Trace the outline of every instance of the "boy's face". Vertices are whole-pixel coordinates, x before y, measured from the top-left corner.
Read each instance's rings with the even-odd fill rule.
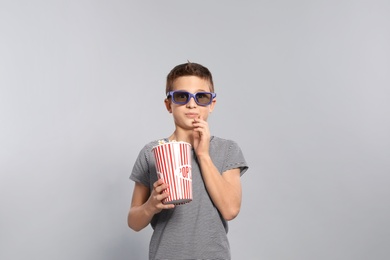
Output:
[[[169,112],[173,114],[174,119],[176,127],[179,127],[188,130],[192,130],[194,118],[201,118],[206,121],[207,121],[208,116],[214,108],[216,101],[215,97],[212,101],[210,105],[204,106],[199,105],[195,102],[194,98],[190,98],[189,102],[183,105],[172,103],[172,97],[165,100],[165,104]],[[173,91],[186,91],[193,94],[199,92],[210,92],[210,83],[206,80],[204,80],[196,76],[184,76],[176,79],[173,83]]]

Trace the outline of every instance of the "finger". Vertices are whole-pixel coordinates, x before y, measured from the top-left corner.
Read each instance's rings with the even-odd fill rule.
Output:
[[[161,202],[162,204],[162,200],[166,199],[169,195],[166,194],[168,193],[162,193],[160,194],[155,197],[157,201]]]
[[[201,122],[202,121],[195,121],[197,122],[193,122],[192,124],[194,128],[201,128],[199,127],[203,128],[207,127],[207,125],[205,121]]]
[[[194,138],[197,138],[201,136],[201,134],[199,128],[194,128],[193,130],[193,134]]]
[[[158,207],[160,210],[167,209],[171,209],[175,207],[175,205],[173,204],[164,204],[162,203],[158,205]]]
[[[162,192],[168,188],[168,184],[164,183],[162,183],[162,184],[156,187],[155,190],[157,193],[161,193]]]
[[[153,187],[156,188],[158,186],[159,186],[165,182],[161,179],[158,179],[155,183],[154,181]]]
[[[161,201],[161,205],[160,206],[166,209],[169,208],[173,208],[175,205],[171,203],[166,203],[166,204],[162,202]]]
[[[193,129],[195,130],[194,131],[199,133],[200,136],[201,134],[201,136],[205,134],[206,133],[206,129],[202,127],[197,127]]]
[[[206,128],[204,129],[208,128],[208,125],[206,121],[195,121],[197,122],[192,122],[193,127],[196,128],[200,127],[202,128]]]
[[[173,204],[164,204],[164,209],[171,209],[175,207],[175,205]]]
[[[196,118],[194,118],[193,122],[200,122],[204,121],[202,116],[200,115]]]

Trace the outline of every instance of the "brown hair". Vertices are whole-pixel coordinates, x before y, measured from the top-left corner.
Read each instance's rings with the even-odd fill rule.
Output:
[[[212,76],[211,72],[205,67],[199,64],[188,61],[187,63],[181,64],[174,67],[167,76],[166,87],[166,93],[167,93],[172,90],[173,90],[173,82],[178,78],[184,76],[196,76],[204,80],[205,80],[209,81],[210,85],[210,91],[214,93],[214,88]]]

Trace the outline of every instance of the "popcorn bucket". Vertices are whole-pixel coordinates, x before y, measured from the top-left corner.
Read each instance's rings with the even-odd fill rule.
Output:
[[[191,159],[191,145],[186,142],[174,142],[163,143],[151,148],[154,155],[157,174],[159,179],[163,179],[169,186],[164,192],[169,192],[170,196],[162,201],[165,204],[183,204],[192,201],[192,182]]]

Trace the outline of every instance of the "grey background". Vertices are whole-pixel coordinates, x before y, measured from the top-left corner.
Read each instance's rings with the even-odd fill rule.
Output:
[[[390,160],[390,103],[390,1],[137,1],[2,1],[0,8],[0,259],[146,259],[151,227],[137,233],[127,228],[126,219],[133,187],[128,177],[139,150],[150,140],[168,136],[173,130],[173,121],[163,106],[165,77],[172,67],[188,60],[204,64],[212,71],[218,95],[217,106],[210,119],[211,130],[214,135],[235,140],[239,143],[251,168],[242,178],[243,202],[240,215],[230,223],[229,235],[233,259],[377,259],[388,259],[390,252],[389,204]]]

